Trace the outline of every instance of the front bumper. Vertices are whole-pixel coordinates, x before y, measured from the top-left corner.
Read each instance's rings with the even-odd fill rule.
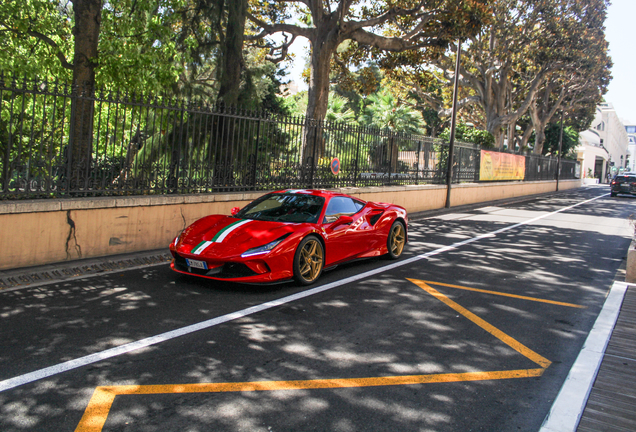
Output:
[[[181,255],[171,248],[171,252],[173,256],[173,260],[171,264],[171,269],[179,273],[215,280],[248,283],[268,283],[281,281],[291,279],[293,275],[291,270],[292,264],[285,256],[275,255],[266,259],[252,259],[246,258],[234,260],[220,261],[216,259],[212,260],[199,256],[193,257]],[[186,258],[188,258],[206,262],[208,269],[201,269],[188,266]]]

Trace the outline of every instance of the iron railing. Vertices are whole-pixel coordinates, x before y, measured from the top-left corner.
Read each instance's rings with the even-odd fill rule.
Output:
[[[319,188],[437,183],[445,183],[448,145],[440,139],[297,117],[288,117],[205,104],[199,101],[179,101],[163,96],[147,97],[107,90],[85,91],[61,83],[0,75],[0,199],[120,195],[194,193],[292,188]],[[453,182],[479,182],[480,147],[457,142]],[[526,180],[554,180],[557,159],[529,156],[526,160]],[[574,178],[575,169],[562,169],[561,179]],[[563,168],[574,164],[563,160]]]

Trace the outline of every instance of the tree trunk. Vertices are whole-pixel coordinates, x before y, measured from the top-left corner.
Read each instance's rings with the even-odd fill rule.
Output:
[[[546,137],[545,136],[545,125],[542,127],[536,128],[535,131],[535,144],[533,153],[537,155],[541,155],[542,153],[545,142]]]
[[[228,3],[228,20],[222,56],[222,66],[218,99],[223,101],[226,105],[230,105],[234,106],[238,104],[239,100],[241,77],[244,66],[244,62],[242,53],[244,42],[244,34],[247,9],[247,0],[233,0]]]
[[[524,151],[527,150],[529,140],[532,134],[533,130],[533,128],[531,124],[529,124],[524,131],[520,143],[520,151]]]
[[[314,38],[310,40],[311,48],[311,71],[308,89],[308,103],[306,111],[306,127],[303,145],[302,159],[304,178],[312,165],[316,166],[317,160],[324,156],[325,150],[325,144],[321,126],[327,112],[330,82],[329,77],[331,59],[340,42],[338,38],[338,24],[334,15],[325,17],[322,21],[317,23]],[[316,123],[310,122],[317,119]]]
[[[101,21],[102,0],[73,0],[75,26],[73,30],[74,38],[73,82],[74,96],[72,100],[71,110],[69,151],[67,153],[67,173],[69,177],[68,191],[75,191],[87,189],[90,170],[92,150],[92,134],[94,109],[95,71],[98,55],[98,44]]]
[[[513,122],[508,125],[508,131],[507,135],[508,143],[508,150],[511,151],[515,151],[516,149],[516,123]]]
[[[232,0],[228,3],[228,20],[224,43],[222,49],[222,69],[220,75],[220,88],[217,100],[224,102],[226,111],[233,109],[238,105],[241,91],[241,79],[244,69],[243,49],[244,43],[245,23],[247,11],[247,0]],[[218,128],[223,135],[215,151],[214,160],[214,186],[235,186],[235,171],[237,167],[234,160],[235,135],[234,131],[235,121],[229,117],[221,116],[213,125],[213,129]]]
[[[532,123],[535,133],[535,143],[533,151],[533,154],[537,155],[541,155],[543,151],[543,147],[546,139],[545,134],[545,127],[548,120],[542,119],[540,109],[534,102],[529,110]]]

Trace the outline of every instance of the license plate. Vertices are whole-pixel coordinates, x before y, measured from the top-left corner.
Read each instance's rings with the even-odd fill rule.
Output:
[[[204,270],[208,268],[207,265],[207,263],[203,261],[194,260],[190,259],[186,259],[187,265],[192,268],[204,269]]]

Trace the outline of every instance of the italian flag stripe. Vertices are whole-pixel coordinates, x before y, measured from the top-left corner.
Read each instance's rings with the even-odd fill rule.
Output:
[[[250,220],[239,220],[228,225],[222,229],[212,238],[211,242],[221,242],[232,232],[241,226],[252,221]]]
[[[201,254],[207,247],[213,243],[214,242],[208,241],[202,241],[202,242],[198,244],[195,248],[192,249],[191,253],[197,255]]]

